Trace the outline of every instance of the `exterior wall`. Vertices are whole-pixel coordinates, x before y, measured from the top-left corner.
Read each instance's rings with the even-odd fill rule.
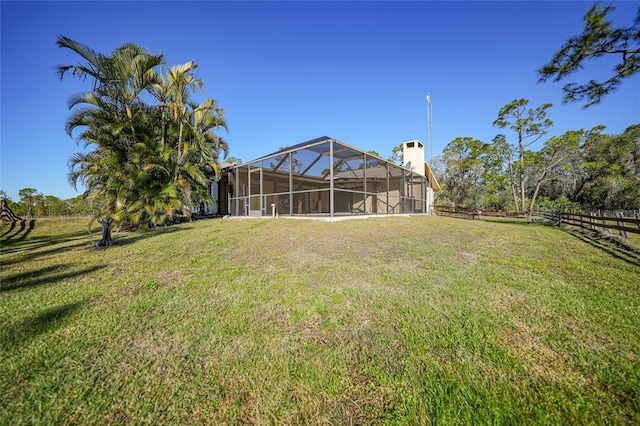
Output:
[[[212,204],[201,202],[191,208],[192,214],[204,215],[211,216],[228,214],[229,182],[227,178],[225,178],[218,181],[214,181],[210,182],[210,194],[212,198]]]
[[[427,187],[426,190],[426,200],[427,208],[426,206],[427,211],[426,212],[430,214],[435,214],[434,203],[434,191],[431,187]]]

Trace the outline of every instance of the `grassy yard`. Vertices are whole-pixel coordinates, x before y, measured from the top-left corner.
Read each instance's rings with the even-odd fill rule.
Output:
[[[93,247],[100,237],[98,228],[88,235],[87,220],[39,220],[11,229],[4,223],[0,231],[0,424],[340,424],[640,424],[640,255],[584,233],[519,222],[466,220],[424,216],[394,217],[336,222],[289,220],[205,220],[139,234],[114,233],[118,245],[107,249]]]

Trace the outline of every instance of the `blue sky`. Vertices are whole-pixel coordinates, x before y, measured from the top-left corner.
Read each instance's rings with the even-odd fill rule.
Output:
[[[77,2],[1,2],[1,154],[0,188],[17,202],[19,189],[27,187],[65,199],[80,194],[67,183],[67,158],[83,149],[64,133],[64,123],[69,114],[65,101],[71,94],[89,89],[89,83],[67,78],[61,82],[54,75],[54,65],[75,63],[78,58],[54,45],[59,34],[84,43],[106,54],[129,40],[164,55],[171,66],[193,60],[199,65],[197,75],[206,83],[204,96],[216,98],[224,109],[230,132],[224,136],[231,147],[231,155],[247,161],[286,146],[325,135],[365,150],[376,150],[385,158],[402,140],[419,139],[427,143],[427,92],[432,100],[433,156],[439,155],[446,144],[457,137],[471,136],[489,143],[501,131],[514,143],[514,135],[491,126],[500,108],[515,99],[527,98],[534,107],[547,102],[555,104],[547,114],[555,123],[552,134],[605,124],[609,133],[620,133],[631,124],[640,123],[640,75],[627,80],[618,93],[608,96],[603,104],[584,111],[579,104],[561,105],[561,83],[538,84],[535,70],[546,64],[569,36],[582,32],[582,17],[592,2],[425,2],[215,2],[211,1]],[[571,81],[584,81],[605,76],[615,63],[605,58],[591,63]],[[618,25],[630,25],[640,2],[611,2],[616,8],[613,18]]]

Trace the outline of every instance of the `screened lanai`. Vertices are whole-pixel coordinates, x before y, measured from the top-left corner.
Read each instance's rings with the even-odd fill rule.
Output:
[[[226,168],[221,186],[228,190],[228,214],[235,216],[312,215],[322,216],[419,213],[427,213],[427,193],[431,185],[429,179],[407,168],[395,164],[326,136],[292,146],[250,162]]]

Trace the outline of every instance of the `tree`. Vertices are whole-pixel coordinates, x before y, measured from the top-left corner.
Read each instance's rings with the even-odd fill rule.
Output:
[[[42,198],[44,214],[50,216],[59,216],[66,215],[70,213],[70,209],[69,204],[65,201],[55,196],[47,195]]]
[[[484,190],[483,171],[484,162],[483,157],[486,153],[488,148],[487,144],[471,137],[463,137],[452,140],[443,150],[443,161],[445,165],[444,181],[448,191],[450,199],[455,206],[459,206],[476,208],[482,206],[482,201]]]
[[[34,200],[36,216],[46,216],[48,212],[47,207],[47,205],[45,197],[42,193],[39,193],[35,195]]]
[[[586,61],[604,56],[620,56],[620,62],[615,66],[613,75],[607,80],[602,82],[592,80],[585,84],[568,83],[563,88],[564,94],[563,103],[586,101],[584,108],[600,103],[606,95],[617,90],[625,79],[630,77],[640,71],[640,7],[633,25],[626,27],[614,28],[612,22],[607,19],[608,13],[614,10],[613,6],[604,7],[595,3],[584,16],[584,29],[582,34],[570,37],[567,41],[553,57],[550,62],[538,70],[539,82],[545,82],[551,78],[556,83],[583,68]]]
[[[442,205],[446,199],[446,182],[444,182],[444,177],[446,172],[446,168],[442,154],[432,158],[429,164],[429,168],[430,168],[433,175],[438,177],[438,179],[442,179],[441,184],[443,190],[434,192],[434,205]]]
[[[225,161],[231,164],[239,165],[243,163],[241,158],[236,157],[232,156],[228,156]]]
[[[116,225],[127,227],[154,226],[171,223],[177,216],[190,215],[190,207],[200,201],[209,199],[208,182],[218,176],[218,162],[222,151],[226,157],[228,150],[226,142],[214,132],[220,128],[226,129],[223,112],[215,100],[209,98],[199,103],[191,98],[192,93],[200,92],[204,83],[193,73],[197,66],[193,61],[171,67],[164,76],[159,68],[165,64],[163,55],[156,55],[131,42],[118,47],[109,55],[98,54],[86,46],[64,37],[59,37],[58,46],[72,50],[83,58],[84,63],[57,67],[60,78],[70,71],[74,77],[91,79],[93,90],[72,96],[68,103],[72,113],[65,126],[69,136],[78,128],[77,141],[91,151],[74,154],[69,161],[70,167],[69,180],[74,187],[79,181],[87,188],[83,196],[91,211],[98,210],[98,217],[102,217],[103,232],[111,217]],[[110,241],[107,234],[103,240]]]
[[[509,104],[504,106],[498,113],[498,117],[492,125],[502,128],[508,127],[516,133],[518,142],[517,148],[518,152],[518,176],[520,203],[515,210],[525,209],[525,159],[524,157],[526,148],[534,143],[544,136],[553,125],[552,121],[546,117],[546,110],[553,105],[549,103],[543,104],[534,109],[532,108],[526,109],[529,102],[527,99],[516,99]]]
[[[86,203],[83,194],[77,196],[70,199],[66,200],[67,205],[68,203],[70,213],[68,214],[74,215],[78,215],[82,216],[90,214],[90,210]]]
[[[18,194],[20,198],[21,210],[28,217],[33,217],[34,214],[35,202],[37,194],[37,190],[33,188],[24,188],[19,190]]]
[[[275,171],[285,172],[288,173],[291,167],[291,173],[298,175],[304,170],[304,164],[301,160],[291,153],[287,152],[287,153],[282,154],[275,157],[270,162],[268,167],[272,170]],[[290,147],[286,146],[282,146],[278,148],[278,152],[287,150]]]
[[[166,213],[170,215],[177,195],[180,206],[192,206],[202,201],[208,203],[212,202],[208,187],[209,181],[219,177],[218,163],[221,150],[226,157],[229,145],[213,131],[220,128],[227,129],[223,111],[215,100],[209,98],[199,104],[191,100],[191,95],[197,92],[202,92],[203,82],[194,74],[197,64],[190,62],[170,68],[155,87],[153,93],[160,103],[162,127],[161,150],[168,150],[168,156],[164,156],[166,164],[162,166],[154,165],[159,170],[171,170],[172,183],[166,185],[160,193],[161,197],[152,192],[148,195],[155,196],[158,205],[163,208],[153,210],[152,215],[159,218]],[[183,214],[190,215],[190,210],[182,209]],[[171,114],[164,114],[167,109]]]
[[[531,162],[536,172],[534,179],[535,183],[533,192],[531,196],[528,211],[528,222],[532,221],[533,212],[537,197],[540,191],[541,186],[546,182],[553,179],[557,179],[570,172],[568,165],[570,164],[569,157],[578,155],[580,143],[583,139],[585,132],[581,130],[579,131],[569,131],[560,136],[553,137],[546,141],[543,147],[539,152],[530,154],[532,157]]]
[[[391,153],[387,160],[395,164],[401,165],[403,160],[402,156],[403,154],[403,148],[402,143],[393,148]]]
[[[160,86],[164,90],[159,90],[161,102],[165,99],[165,94],[168,102],[159,106],[164,107],[168,107],[172,115],[173,121],[178,124],[177,135],[177,140],[171,142],[176,151],[176,157],[177,167],[175,169],[173,180],[177,184],[180,168],[186,163],[186,158],[189,152],[190,140],[186,136],[185,126],[189,126],[194,111],[190,110],[190,94],[198,91],[202,93],[203,83],[201,79],[197,78],[193,72],[197,67],[193,61],[172,67],[167,72],[167,78],[162,80]]]
[[[503,210],[507,208],[509,198],[513,201],[513,207],[517,212],[518,208],[518,200],[516,186],[516,180],[513,167],[513,150],[507,141],[505,135],[499,133],[492,141],[487,150],[484,166],[484,177],[487,188],[485,204],[487,208]]]
[[[620,135],[610,135],[602,134],[603,126],[592,129],[591,133],[586,137],[581,147],[581,157],[574,167],[574,180],[566,195],[572,201],[578,203],[587,210],[606,209],[640,209],[640,123],[629,127]]]
[[[61,80],[68,71],[74,76],[84,80],[90,77],[93,91],[72,95],[67,103],[72,112],[65,126],[69,136],[77,128],[82,129],[76,140],[84,143],[85,148],[91,145],[95,148],[89,153],[78,153],[71,158],[69,179],[73,186],[80,180],[86,188],[85,199],[98,208],[102,216],[108,218],[113,216],[124,225],[130,225],[135,221],[128,208],[139,199],[138,195],[140,172],[144,166],[137,152],[144,148],[139,145],[149,138],[149,134],[145,134],[148,110],[141,97],[159,80],[155,68],[164,62],[163,55],[153,55],[140,46],[128,42],[115,50],[108,56],[95,52],[87,46],[62,36],[56,41],[59,47],[69,49],[83,58],[86,62],[76,65],[57,66],[57,73]]]
[[[361,169],[370,168],[374,168],[379,167],[384,165],[384,161],[379,159],[381,155],[377,151],[373,150],[367,150],[366,153],[366,160],[357,168]]]

